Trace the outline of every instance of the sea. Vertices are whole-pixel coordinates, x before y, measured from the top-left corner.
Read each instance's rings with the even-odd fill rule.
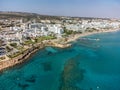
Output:
[[[7,69],[0,73],[0,90],[120,90],[120,31],[116,31],[118,32],[101,33],[87,36],[79,38],[76,40],[72,42],[72,46],[68,48],[60,49],[62,48],[51,47],[47,47],[43,49],[41,49],[33,55],[29,59],[28,61],[20,65],[18,65],[12,68]]]

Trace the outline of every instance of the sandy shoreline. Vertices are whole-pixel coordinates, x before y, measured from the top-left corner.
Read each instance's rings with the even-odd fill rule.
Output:
[[[35,45],[37,46],[33,45],[36,46],[31,48],[25,52],[23,53],[25,54],[19,55],[19,56],[14,58],[10,60],[4,61],[0,61],[0,72],[6,69],[14,66],[20,64],[24,62],[29,58],[32,56],[30,55],[32,55],[40,49],[41,49],[47,46],[52,46],[61,48],[65,48],[70,46],[71,45],[67,43],[77,40],[78,38],[86,36],[95,34],[99,33],[112,32],[117,31],[120,29],[116,29],[114,30],[102,30],[98,32],[88,32],[81,34],[77,34],[73,36],[69,36],[67,40],[64,45],[59,44],[55,43],[53,43],[55,41],[53,39],[53,42],[51,41],[52,42],[47,42],[43,44],[37,44]]]
[[[112,32],[119,31],[119,29],[111,30],[113,29],[109,30],[103,30],[96,32],[86,32],[82,34],[77,34],[73,36],[70,36],[67,41],[67,43],[77,40],[79,38],[86,36],[95,34],[102,33]]]

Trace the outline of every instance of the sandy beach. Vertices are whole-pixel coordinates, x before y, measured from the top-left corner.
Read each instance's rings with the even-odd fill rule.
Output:
[[[68,38],[66,43],[67,43],[77,40],[78,38],[86,36],[95,34],[99,33],[103,33],[112,32],[119,31],[119,29],[113,29],[115,30],[109,29],[111,30],[102,30],[95,32],[87,32],[80,34],[76,34],[72,36],[68,36],[70,37]]]

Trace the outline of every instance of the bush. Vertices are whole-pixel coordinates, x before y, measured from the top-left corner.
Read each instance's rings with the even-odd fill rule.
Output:
[[[11,43],[10,45],[15,48],[17,47],[17,43]]]

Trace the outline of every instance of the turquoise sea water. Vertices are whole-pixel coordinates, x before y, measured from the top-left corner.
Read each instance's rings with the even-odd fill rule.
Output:
[[[74,60],[74,62],[78,63],[79,67],[74,67],[77,69],[68,69],[70,70],[74,70],[74,74],[70,74],[70,72],[65,76],[63,77],[67,78],[67,76],[71,76],[68,79],[71,77],[75,77],[75,76],[78,72],[77,68],[82,69],[83,71],[83,78],[76,78],[78,77],[74,78],[78,80],[71,84],[72,87],[77,87],[81,89],[82,90],[120,90],[120,31],[117,32],[107,33],[98,34],[85,37],[83,39],[79,39],[76,41],[74,41],[72,47],[64,49],[61,49],[52,47],[48,47],[44,49],[40,50],[34,55],[32,56],[28,62],[10,69],[5,71],[4,72],[0,74],[0,90],[60,90],[61,85],[66,85],[65,83],[63,84],[62,80],[63,72],[66,66],[66,67],[70,67],[71,63],[70,65],[66,65],[66,64],[70,59]],[[72,89],[75,90],[80,90],[78,89]]]

